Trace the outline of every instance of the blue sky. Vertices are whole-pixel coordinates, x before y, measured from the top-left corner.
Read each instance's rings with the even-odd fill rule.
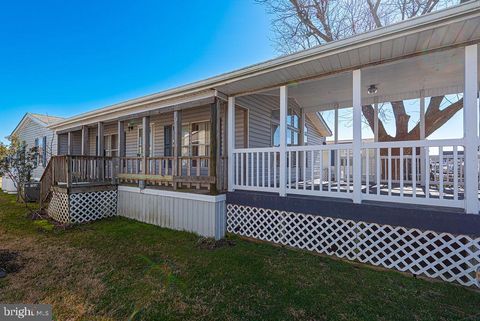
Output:
[[[252,0],[166,1],[151,0],[143,1],[90,1],[20,0],[16,1],[3,1],[0,5],[0,49],[0,111],[4,126],[0,127],[0,137],[2,141],[12,131],[25,112],[47,113],[58,116],[70,116],[127,99],[173,87],[272,58],[277,55],[269,39],[271,35],[269,18],[263,7]]]
[[[3,124],[0,128],[0,140],[4,142],[26,111],[66,117],[132,98],[156,92],[263,61],[277,56],[271,41],[270,17],[266,13],[264,7],[251,0],[166,1],[150,0],[134,1],[118,0],[99,1],[19,0],[15,1],[3,1],[0,5],[0,94],[0,108]],[[463,116],[459,113],[430,138],[450,137],[449,133],[458,132]],[[345,110],[340,125],[340,139],[350,139],[352,130],[347,119],[351,117],[351,110]],[[418,103],[412,110],[412,122],[418,121]],[[372,137],[371,129],[364,128],[363,137]],[[333,119],[326,117],[329,124],[333,128]]]

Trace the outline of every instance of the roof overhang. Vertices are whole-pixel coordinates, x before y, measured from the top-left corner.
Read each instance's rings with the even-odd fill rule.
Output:
[[[14,129],[9,136],[5,137],[9,140],[19,132],[27,122],[29,120],[43,127],[47,127],[47,124],[43,122],[37,118],[32,116],[28,111],[22,118],[15,128]]]
[[[95,124],[99,122],[105,122],[117,120],[127,120],[132,118],[141,117],[145,115],[152,115],[158,113],[176,110],[213,103],[215,98],[225,99],[225,96],[214,90],[207,90],[198,92],[170,95],[145,99],[145,97],[128,101],[123,103],[85,113],[48,126],[57,132],[64,132],[72,128],[79,128],[82,126]]]
[[[480,1],[472,1],[448,9],[421,16],[362,34],[268,61],[187,85],[124,102],[76,116],[50,126],[50,128],[57,130],[94,122],[111,120],[144,110],[174,106],[180,102],[195,101],[195,96],[224,94],[230,96],[236,96],[273,88],[306,80],[324,77],[360,68],[390,63],[400,59],[418,56],[433,52],[464,46],[478,42],[480,38]]]

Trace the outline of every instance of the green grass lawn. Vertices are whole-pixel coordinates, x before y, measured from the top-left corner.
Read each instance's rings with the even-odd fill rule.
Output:
[[[480,320],[480,293],[455,285],[418,279],[392,271],[380,271],[363,265],[344,262],[300,251],[247,241],[232,237],[234,245],[210,249],[198,245],[199,238],[193,234],[173,231],[121,218],[109,219],[64,230],[52,229],[50,223],[26,219],[24,207],[15,203],[15,197],[0,193],[0,249],[19,252],[15,262],[23,268],[0,280],[0,303],[51,303],[58,320],[409,320]]]

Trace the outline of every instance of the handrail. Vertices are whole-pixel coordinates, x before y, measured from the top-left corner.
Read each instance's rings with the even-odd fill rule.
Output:
[[[40,204],[42,208],[44,203],[46,201],[50,192],[53,183],[52,162],[51,158],[49,162],[48,162],[40,179]]]
[[[189,187],[194,187],[198,188],[205,187],[216,179],[216,173],[211,173],[210,169],[207,165],[210,160],[210,156],[165,156],[141,157],[92,156],[72,155],[64,156],[52,156],[49,167],[51,173],[50,186],[57,185],[69,187],[76,184],[115,184],[119,181],[134,183],[142,180],[155,184],[160,184],[173,185],[177,183]],[[156,179],[165,176],[178,177],[176,181],[172,180]],[[44,174],[46,178],[48,174]]]
[[[379,142],[362,143],[362,148],[398,148],[402,147],[406,148],[421,147],[427,147],[450,146],[454,145],[459,146],[464,146],[464,139],[440,139],[438,140],[421,140],[401,141]]]

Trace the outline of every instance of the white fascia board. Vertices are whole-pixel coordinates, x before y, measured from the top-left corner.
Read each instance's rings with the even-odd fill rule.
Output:
[[[195,93],[189,93],[188,96],[180,94],[173,96],[175,97],[160,98],[148,100],[144,100],[144,98],[129,101],[119,104],[75,116],[48,126],[48,128],[60,131],[79,126],[88,125],[93,123],[110,121],[133,114],[141,113],[182,104],[198,100],[214,97],[216,91],[212,90]]]

